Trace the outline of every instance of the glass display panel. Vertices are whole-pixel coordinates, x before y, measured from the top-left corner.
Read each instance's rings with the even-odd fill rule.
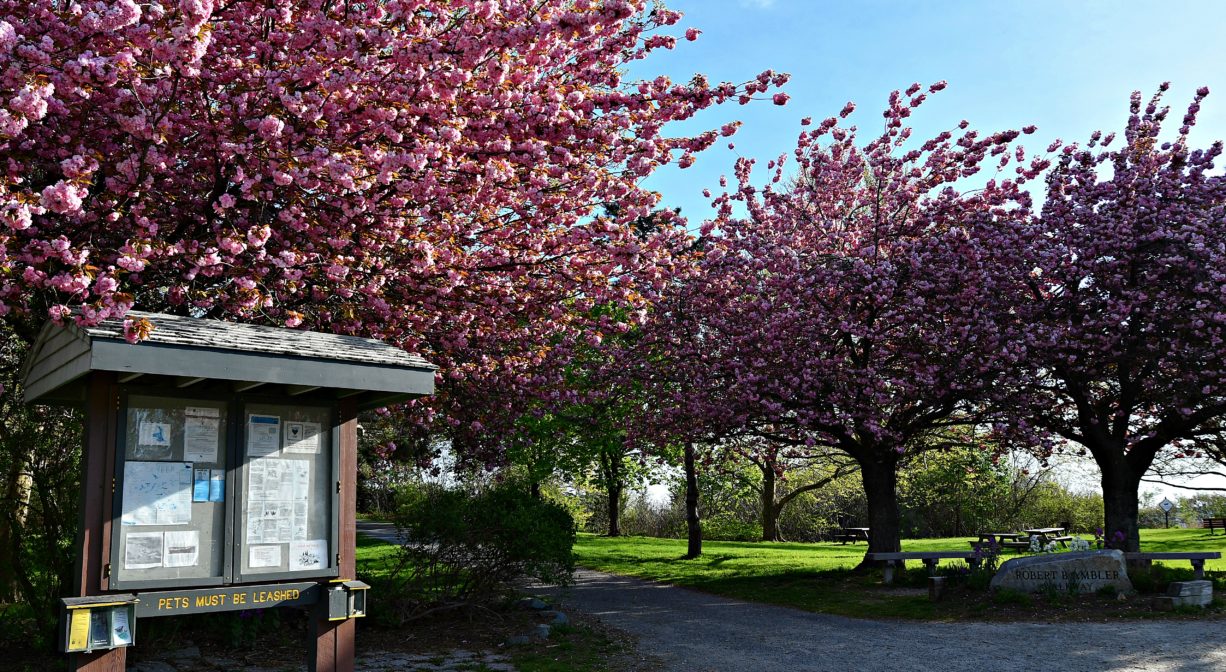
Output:
[[[227,411],[225,402],[133,395],[127,398],[124,435],[120,437],[122,460],[117,461],[116,494],[119,500],[119,527],[111,558],[112,574],[116,582],[161,581],[223,577],[224,568],[224,543]]]
[[[251,575],[295,572],[321,572],[334,566],[335,550],[332,543],[333,491],[331,431],[332,413],[330,408],[274,404],[246,404],[242,431],[243,485],[236,539],[240,548],[237,560],[241,575]]]

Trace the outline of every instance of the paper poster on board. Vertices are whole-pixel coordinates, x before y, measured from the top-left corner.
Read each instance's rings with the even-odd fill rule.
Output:
[[[198,564],[199,552],[199,534],[197,530],[187,530],[183,531],[168,531],[164,533],[163,567],[190,567]]]
[[[129,461],[124,463],[124,474],[121,525],[185,525],[190,523],[193,482],[193,464],[184,462],[159,462]]]
[[[320,450],[320,440],[321,424],[312,422],[285,422],[285,452],[292,453],[318,454]]]
[[[255,457],[264,457],[277,452],[280,448],[280,418],[276,416],[257,415],[253,414],[249,416],[247,455]]]
[[[246,516],[246,543],[281,543],[306,539],[310,475],[310,464],[307,460],[291,459],[264,458],[249,462]]]
[[[137,440],[136,445],[132,450],[130,456],[140,459],[171,459],[172,455],[172,424],[165,422],[159,422],[139,421],[137,425]],[[141,417],[156,414],[157,411],[145,409],[134,409],[136,416]]]
[[[190,414],[185,416],[184,441],[184,460],[188,461],[210,463],[216,463],[218,451],[220,419],[215,417],[196,416]]]
[[[327,540],[309,540],[307,541],[294,541],[289,543],[289,571],[299,571],[321,569],[327,567]]]
[[[156,568],[163,566],[164,541],[162,532],[134,532],[126,534],[126,543],[124,557],[124,570]]]
[[[171,423],[149,422],[141,422],[139,428],[138,445],[145,446],[171,446]]]
[[[212,470],[206,468],[202,469],[194,469],[194,480],[192,494],[192,502],[205,502],[209,501],[210,476]]]
[[[252,568],[258,568],[279,567],[281,564],[281,545],[259,545],[249,547],[249,552],[248,565]]]
[[[212,469],[211,474],[208,501],[213,502],[223,502],[225,489],[225,471],[221,469]]]

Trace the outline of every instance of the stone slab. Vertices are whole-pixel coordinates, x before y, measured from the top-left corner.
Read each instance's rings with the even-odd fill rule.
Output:
[[[1133,593],[1133,587],[1128,576],[1123,553],[1117,550],[1096,550],[1035,555],[1011,559],[1003,563],[991,582],[991,589],[1009,589],[1025,592],[1037,592],[1054,588],[1059,591],[1094,592],[1106,586],[1112,586],[1120,593]]]
[[[1198,597],[1208,595],[1211,602],[1213,591],[1213,582],[1206,580],[1195,580],[1191,581],[1173,582],[1168,585],[1167,595],[1173,597],[1189,597],[1194,596]]]

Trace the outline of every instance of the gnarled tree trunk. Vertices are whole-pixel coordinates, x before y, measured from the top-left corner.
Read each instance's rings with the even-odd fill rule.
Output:
[[[1120,452],[1117,459],[1105,459],[1098,462],[1103,475],[1101,481],[1103,490],[1105,523],[1104,534],[1107,543],[1112,547],[1127,551],[1140,551],[1138,522],[1139,512],[1138,500],[1139,484],[1144,472],[1136,473],[1135,468]],[[1118,540],[1117,533],[1123,533],[1122,543]]]
[[[868,552],[896,552],[900,550],[900,518],[896,496],[898,454],[891,450],[864,450],[858,458],[862,479],[867,501],[869,534]],[[866,559],[860,566],[864,567],[870,564]]]

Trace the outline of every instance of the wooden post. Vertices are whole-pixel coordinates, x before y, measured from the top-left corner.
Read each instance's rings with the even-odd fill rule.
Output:
[[[92,372],[87,393],[82,481],[81,513],[76,547],[79,553],[73,580],[72,596],[80,597],[98,595],[110,587],[105,570],[110,561],[110,536],[116,423],[118,392],[114,372]],[[123,672],[126,667],[126,647],[86,654],[71,654],[70,669],[79,672]]]
[[[357,414],[356,401],[343,399],[340,406],[340,445],[339,474],[341,493],[340,499],[338,551],[340,555],[339,570],[341,579],[355,579],[356,529],[357,431]],[[355,621],[351,619],[340,621],[330,621],[317,615],[312,617],[312,631],[313,651],[308,655],[308,672],[353,672],[355,651]]]

